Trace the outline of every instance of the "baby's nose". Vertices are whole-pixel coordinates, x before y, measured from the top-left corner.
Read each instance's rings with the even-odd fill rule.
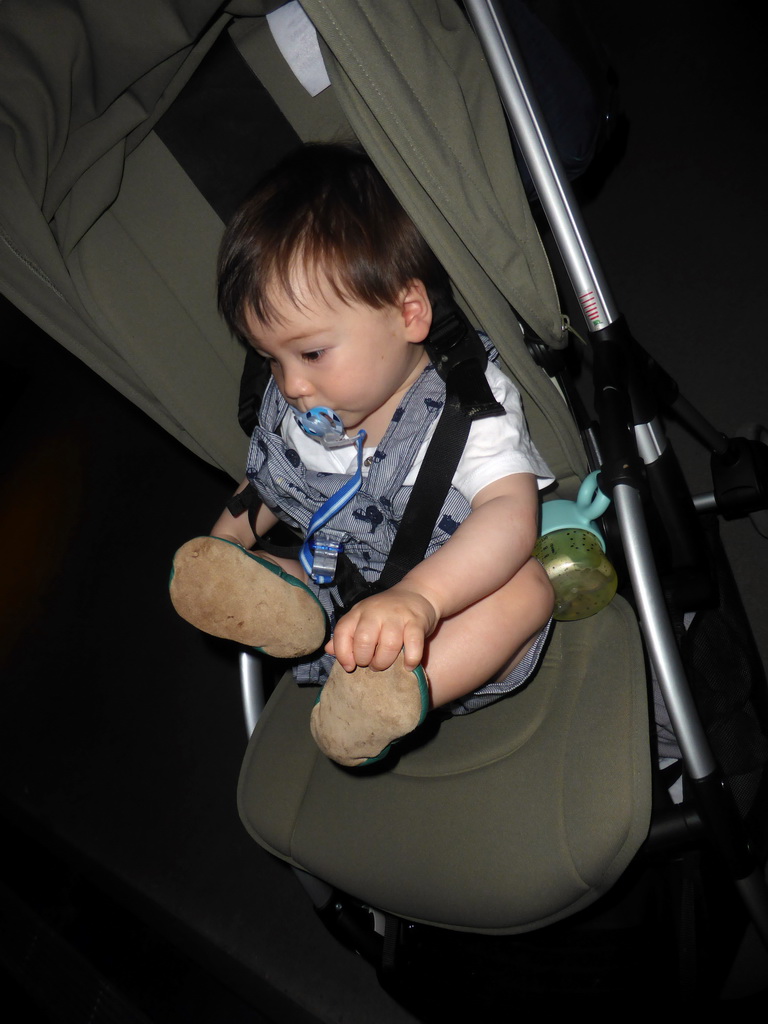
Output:
[[[294,399],[294,400],[307,395],[311,392],[311,386],[305,375],[298,369],[293,371],[287,371],[284,376],[283,385],[285,397],[289,400]]]

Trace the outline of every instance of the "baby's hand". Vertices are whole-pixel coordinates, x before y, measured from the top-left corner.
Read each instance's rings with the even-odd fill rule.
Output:
[[[426,638],[436,629],[439,619],[435,608],[423,595],[398,585],[388,590],[361,601],[338,621],[332,638],[324,649],[332,654],[346,671],[351,672],[358,666],[367,666],[380,671],[391,666],[402,649],[406,666],[414,670],[421,662]]]

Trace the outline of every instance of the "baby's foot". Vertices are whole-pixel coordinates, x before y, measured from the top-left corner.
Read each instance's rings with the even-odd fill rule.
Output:
[[[390,668],[383,671],[360,667],[348,674],[339,664],[335,664],[312,711],[310,725],[313,736],[319,747],[329,758],[344,766],[359,766],[378,760],[388,752],[391,743],[414,730],[425,719],[429,705],[429,695],[425,674],[420,666],[414,670],[406,669],[402,653]]]
[[[186,543],[176,552],[170,583],[170,598],[178,614],[204,632],[256,648],[276,658],[292,658],[312,653],[320,648],[326,636],[326,618],[321,603],[304,584],[272,563],[228,541],[213,537],[200,537]]]

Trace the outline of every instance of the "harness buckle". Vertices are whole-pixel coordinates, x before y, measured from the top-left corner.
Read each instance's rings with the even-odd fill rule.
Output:
[[[339,554],[343,553],[346,533],[329,529],[322,529],[315,533],[310,542],[313,558],[311,576],[314,581],[321,584],[331,583],[335,576]]]

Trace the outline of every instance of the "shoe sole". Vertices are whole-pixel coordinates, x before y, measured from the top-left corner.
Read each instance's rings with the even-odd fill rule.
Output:
[[[256,648],[275,658],[293,658],[313,653],[321,647],[326,637],[326,616],[321,604],[305,585],[275,565],[228,541],[212,537],[201,537],[187,542],[175,554],[170,583],[170,598],[179,615],[205,633]]]

